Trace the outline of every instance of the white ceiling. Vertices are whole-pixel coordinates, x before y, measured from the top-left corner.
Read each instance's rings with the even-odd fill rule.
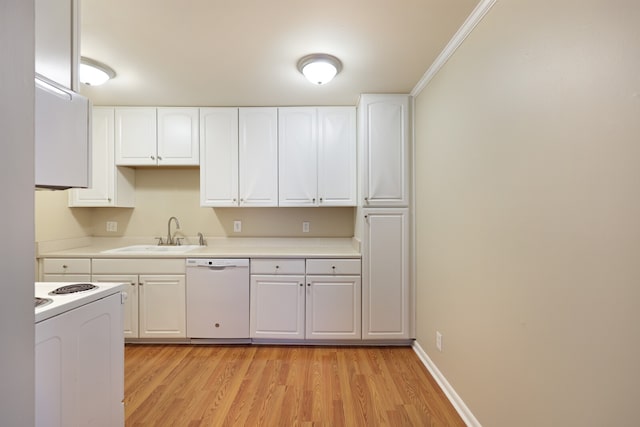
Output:
[[[100,87],[82,87],[81,91],[97,105],[234,106],[331,105],[356,105],[359,93],[409,93],[477,4],[476,0],[128,0],[81,0],[81,54],[107,64],[117,72],[116,78]],[[341,59],[344,69],[332,82],[323,86],[313,86],[297,71],[296,64],[301,57],[314,52],[330,53]]]

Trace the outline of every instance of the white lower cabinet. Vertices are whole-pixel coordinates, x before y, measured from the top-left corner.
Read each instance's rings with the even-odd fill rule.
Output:
[[[125,305],[124,326],[125,338],[186,338],[186,281],[184,271],[184,259],[146,259],[142,260],[130,259],[93,259],[93,271],[92,282],[125,282],[130,284]],[[151,274],[134,274],[135,271],[143,272]]]
[[[408,208],[381,209],[364,209],[364,233],[362,241],[362,278],[363,340],[390,340],[411,338],[410,284],[409,277],[409,219]]]
[[[250,298],[250,338],[279,339],[304,339],[305,329],[304,330],[305,297],[304,280],[305,264],[304,259],[253,260],[251,261]]]
[[[360,260],[355,259],[321,260],[282,259],[278,260],[251,260],[251,302],[250,313],[251,338],[264,339],[297,340],[327,340],[360,339],[361,335]]]

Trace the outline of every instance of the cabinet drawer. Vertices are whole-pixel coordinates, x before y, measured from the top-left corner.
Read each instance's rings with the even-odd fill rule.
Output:
[[[91,260],[87,258],[83,259],[45,258],[43,261],[43,273],[72,274],[91,274]]]
[[[361,259],[306,259],[306,274],[311,275],[361,275]]]
[[[185,274],[185,259],[153,259],[149,258],[139,259],[105,259],[100,258],[92,260],[92,264],[93,274]]]
[[[305,259],[251,259],[251,274],[287,275],[292,274],[305,274]]]

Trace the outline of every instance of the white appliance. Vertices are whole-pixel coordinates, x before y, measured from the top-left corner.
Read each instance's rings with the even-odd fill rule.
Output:
[[[86,188],[91,186],[91,143],[90,104],[87,98],[66,88],[38,74],[35,81],[35,186],[39,188],[64,189],[73,187]]]
[[[123,305],[126,295],[123,291],[126,284],[118,283],[68,283],[48,282],[35,284],[36,305],[41,298],[45,302],[35,309],[35,368],[36,426],[56,427],[79,426],[124,426],[124,360]],[[80,291],[66,294],[50,294],[56,289]]]
[[[249,259],[186,259],[186,274],[187,338],[206,339],[249,340],[249,290],[250,286],[249,277]]]

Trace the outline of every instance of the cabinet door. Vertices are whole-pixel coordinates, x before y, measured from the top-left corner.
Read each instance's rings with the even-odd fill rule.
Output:
[[[87,189],[70,189],[69,194],[69,207],[133,207],[135,203],[135,169],[115,166],[114,139],[114,108],[106,107],[94,107],[92,115],[92,163],[91,170],[92,174],[91,187]]]
[[[125,290],[127,296],[124,305],[124,338],[139,338],[138,317],[138,275],[93,275],[91,279],[92,282],[107,282],[128,283],[129,285]]]
[[[199,165],[199,112],[198,108],[188,108],[157,108],[157,155],[158,165]]]
[[[250,327],[251,338],[280,339],[304,339],[305,330],[304,323],[305,297],[304,276],[251,275],[250,299]]]
[[[356,206],[356,175],[357,171],[356,152],[356,113],[354,107],[319,107],[318,111],[319,131],[318,156],[318,201],[320,206]]]
[[[186,321],[185,310],[186,306],[185,285],[185,275],[139,275],[139,338],[186,338]]]
[[[157,152],[156,143],[157,139],[156,118],[156,108],[146,107],[117,107],[115,110],[115,147],[116,165],[157,165]]]
[[[365,217],[364,226],[365,230],[362,243],[362,281],[363,339],[410,339],[410,313],[409,304],[410,300],[409,283],[409,222],[408,209],[367,209],[364,213]]]
[[[91,279],[91,274],[43,274],[43,282],[89,282]]]
[[[91,187],[87,189],[73,189],[69,191],[70,197],[69,206],[110,206],[113,200],[114,187],[113,189],[115,167],[114,162],[114,108],[93,108],[92,119],[92,163],[91,170],[92,176]]]
[[[279,108],[279,206],[317,206],[317,109],[310,107]]]
[[[239,108],[239,188],[240,206],[253,207],[261,206],[269,207],[278,205],[278,113],[277,108]]]
[[[238,108],[201,108],[200,113],[200,206],[221,207],[238,206]]]
[[[362,148],[362,202],[365,207],[401,207],[408,206],[409,194],[409,95],[362,95],[359,107],[360,121],[360,128],[359,132]]]
[[[306,339],[361,339],[361,282],[359,276],[307,276],[306,315]]]

